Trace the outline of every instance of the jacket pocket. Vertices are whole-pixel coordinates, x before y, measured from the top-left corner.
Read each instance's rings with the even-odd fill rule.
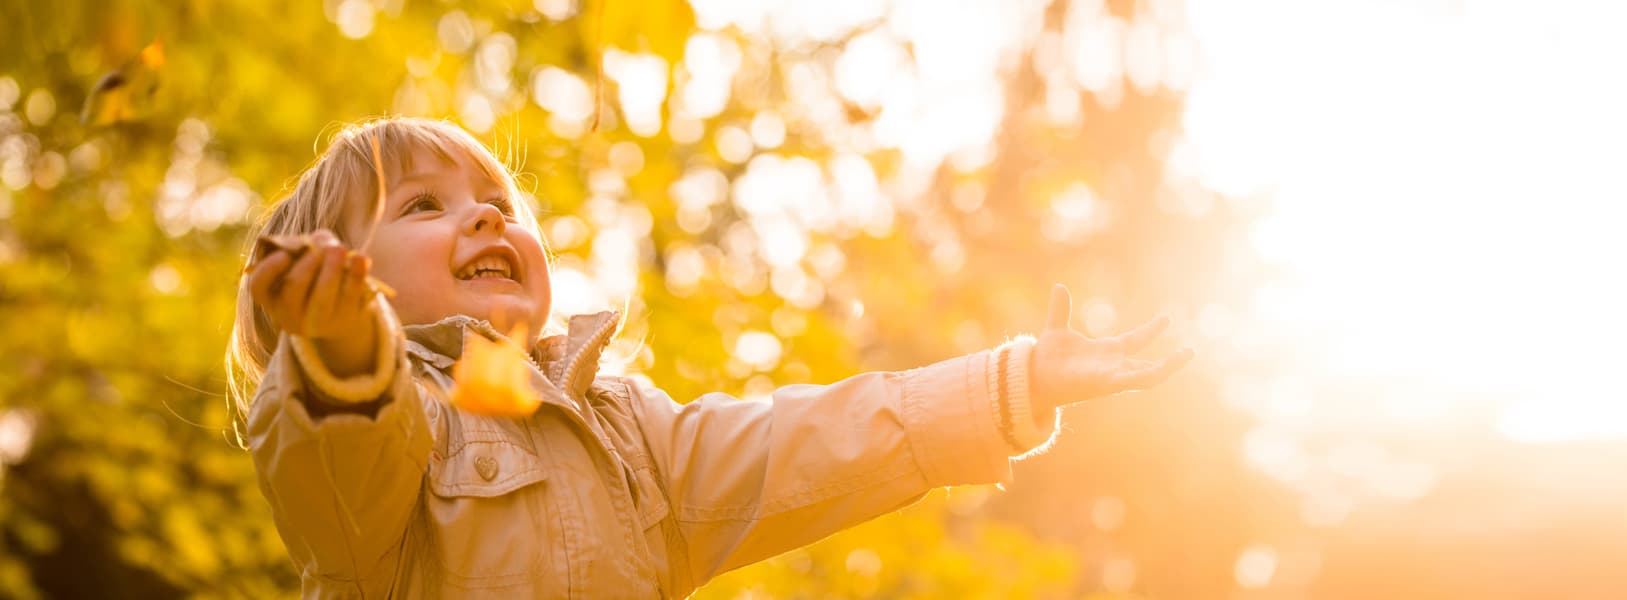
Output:
[[[500,578],[523,578],[537,574],[546,563],[558,531],[546,501],[547,473],[536,456],[526,449],[509,441],[469,439],[448,456],[431,458],[427,484],[430,492],[425,498],[430,545],[448,575],[470,582]]]
[[[652,467],[646,465],[634,466],[629,465],[626,469],[640,529],[647,530],[660,524],[670,513],[669,505],[662,488],[657,481]]]
[[[638,517],[638,527],[645,530],[660,524],[672,510],[667,504],[667,491],[656,473],[656,468],[647,455],[637,449],[630,449],[623,459],[622,467],[629,493],[633,496],[633,509]]]

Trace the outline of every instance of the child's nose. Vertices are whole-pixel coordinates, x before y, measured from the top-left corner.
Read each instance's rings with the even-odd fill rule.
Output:
[[[488,228],[492,228],[494,234],[502,235],[506,229],[506,221],[501,211],[493,204],[482,202],[477,204],[467,222],[465,229],[466,234],[473,235],[481,232]]]

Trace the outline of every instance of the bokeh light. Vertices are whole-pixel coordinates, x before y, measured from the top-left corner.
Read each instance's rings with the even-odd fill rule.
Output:
[[[287,188],[338,123],[386,112],[451,119],[512,163],[550,250],[554,318],[615,308],[631,315],[603,365],[689,399],[715,390],[759,401],[784,384],[829,383],[865,370],[909,370],[1039,329],[1050,284],[1070,285],[1075,329],[1106,337],[1166,313],[1174,325],[1146,354],[1192,345],[1198,360],[1159,389],[1086,402],[1065,411],[1062,435],[1049,452],[1016,463],[1008,485],[961,487],[710,583],[696,597],[1608,597],[1624,587],[1627,485],[1611,475],[1627,461],[1627,390],[1619,380],[1627,293],[1616,281],[1627,219],[1627,70],[1627,10],[1599,2],[1190,0],[476,1],[335,0],[284,10],[233,0],[177,11],[73,1],[0,7],[0,32],[14,49],[0,63],[0,319],[7,332],[0,369],[0,596],[108,580],[155,597],[227,589],[252,597],[286,595],[298,586],[244,456],[226,448],[218,355],[228,329],[245,227]],[[162,66],[139,66],[148,43],[163,47]],[[135,82],[111,93],[97,81]]]

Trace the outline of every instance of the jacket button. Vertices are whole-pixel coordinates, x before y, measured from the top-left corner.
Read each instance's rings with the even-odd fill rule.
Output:
[[[498,474],[498,465],[496,460],[489,456],[479,456],[475,462],[475,467],[478,474],[485,480],[490,481]]]

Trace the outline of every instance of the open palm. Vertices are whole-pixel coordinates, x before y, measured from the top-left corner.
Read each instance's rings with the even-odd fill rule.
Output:
[[[1160,316],[1118,336],[1099,338],[1092,338],[1070,328],[1071,298],[1065,286],[1059,284],[1054,287],[1045,328],[1039,336],[1034,351],[1031,368],[1036,414],[1047,414],[1049,409],[1121,392],[1146,389],[1159,384],[1192,359],[1193,351],[1185,348],[1155,360],[1132,358],[1131,354],[1144,348],[1169,326],[1169,317]]]

